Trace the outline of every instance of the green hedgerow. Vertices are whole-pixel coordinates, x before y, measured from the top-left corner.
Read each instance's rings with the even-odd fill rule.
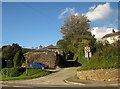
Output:
[[[20,75],[20,73],[18,69],[19,68],[13,68],[15,67],[11,68],[3,68],[2,71],[2,77],[15,77]]]

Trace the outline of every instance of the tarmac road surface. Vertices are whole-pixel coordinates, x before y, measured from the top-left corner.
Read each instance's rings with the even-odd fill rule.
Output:
[[[83,83],[79,83],[82,85],[77,85],[65,83],[64,80],[70,77],[75,75],[76,73],[77,67],[71,67],[67,68],[63,68],[59,70],[61,71],[56,72],[46,76],[33,79],[23,80],[6,81],[3,81],[2,84],[3,88],[1,89],[9,89],[7,88],[12,89],[120,89],[116,86],[101,86],[98,84],[97,83],[93,84],[92,85],[92,86],[87,85],[89,84],[85,85],[81,84]]]
[[[22,84],[38,85],[42,84],[44,84],[48,85],[46,84],[53,85],[68,85],[68,84],[64,82],[64,80],[70,77],[75,75],[76,73],[77,67],[70,67],[68,68],[63,68],[59,70],[61,71],[56,72],[46,76],[33,79],[24,80],[20,80],[8,81],[3,81],[3,84],[6,83]]]
[[[7,85],[9,86],[6,85],[1,88],[3,89],[120,89],[117,87],[88,87],[74,86],[61,86],[63,85],[59,86],[52,86],[46,85],[48,86],[35,87],[28,86],[16,85]]]

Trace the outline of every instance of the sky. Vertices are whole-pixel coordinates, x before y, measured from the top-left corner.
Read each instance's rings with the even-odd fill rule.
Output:
[[[20,46],[28,48],[35,47],[37,47],[41,45],[43,46],[47,46],[51,44],[56,45],[57,41],[61,39],[62,39],[62,35],[60,31],[62,26],[63,26],[64,22],[69,16],[74,15],[83,15],[87,16],[88,19],[91,20],[91,33],[94,34],[97,39],[99,39],[105,35],[109,33],[113,30],[111,29],[115,29],[115,31],[118,31],[118,3],[116,2],[88,2],[90,3],[86,2],[3,2],[2,5],[2,45],[10,45],[13,43],[18,43]]]

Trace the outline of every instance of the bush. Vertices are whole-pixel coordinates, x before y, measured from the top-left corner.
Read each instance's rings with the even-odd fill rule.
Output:
[[[103,68],[101,69],[112,68],[120,68],[119,58],[120,52],[119,54],[120,49],[120,45],[117,45],[117,43],[113,43],[115,44],[108,45],[104,45],[101,47],[97,48],[97,50],[92,57],[89,62],[90,63],[88,63],[85,65],[81,66],[81,68],[77,70],[84,70],[95,69],[99,69]]]
[[[14,67],[20,67],[24,61],[24,57],[22,51],[20,50],[18,51],[17,51],[13,59]]]
[[[30,79],[44,76],[50,74],[50,72],[40,69],[27,69],[27,74],[25,70],[24,73],[19,76],[21,80],[22,79]]]
[[[30,76],[36,74],[43,71],[41,70],[43,69],[27,69],[27,73],[26,75],[26,71],[21,75],[24,75],[27,76],[25,75]]]
[[[15,77],[20,75],[21,74],[18,70],[18,68],[6,68],[2,69],[2,77]]]
[[[0,80],[4,81],[5,80],[9,81],[7,80],[16,80],[29,79],[40,77],[45,76],[49,74],[50,74],[50,72],[40,69],[27,69],[27,73],[26,74],[25,68],[18,68],[20,69],[14,68],[5,68],[3,69],[2,70],[2,79],[1,77],[0,79]],[[0,73],[0,78],[1,76],[1,75]],[[14,71],[14,72],[13,73],[13,71]]]

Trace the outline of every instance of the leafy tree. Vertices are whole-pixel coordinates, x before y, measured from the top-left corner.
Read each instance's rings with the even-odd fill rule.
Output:
[[[24,54],[32,50],[33,49],[23,48],[22,49],[22,53]]]
[[[62,39],[57,42],[57,47],[66,52],[69,50],[66,49],[67,45],[66,42]]]
[[[8,46],[6,46],[6,44],[5,46],[2,46],[2,50],[3,49]]]
[[[12,54],[14,54],[14,56],[17,51],[22,49],[21,46],[20,47],[17,43],[13,43],[12,46],[12,50],[13,48]]]
[[[10,45],[6,47],[2,50],[2,58],[6,59],[7,61],[8,59],[12,60],[12,47]]]
[[[13,43],[11,47],[11,45],[5,46],[7,47],[4,46],[2,50],[2,58],[5,58],[6,60],[10,59],[8,60],[12,60],[17,51],[21,49],[21,47],[17,44]]]
[[[1,66],[4,67],[2,68],[6,67],[6,63],[5,60],[11,60],[13,62],[14,55],[15,55],[18,50],[21,50],[21,48],[18,44],[14,43],[11,45],[7,45],[2,47],[2,64],[5,64]]]
[[[13,59],[14,67],[18,67],[22,65],[21,64],[24,62],[24,57],[21,50],[17,51]]]
[[[76,16],[74,15],[69,17],[67,18],[69,19],[65,20],[64,24],[61,29],[61,33],[63,34],[63,39],[62,39],[57,42],[57,46],[62,49],[62,50],[68,52],[66,51],[70,51],[74,53],[75,54],[75,58],[74,56],[75,60],[77,58],[81,59],[79,58],[84,55],[84,47],[86,46],[90,46],[93,50],[96,42],[96,40],[89,30],[90,28],[90,21],[86,18],[88,17],[82,16]]]

